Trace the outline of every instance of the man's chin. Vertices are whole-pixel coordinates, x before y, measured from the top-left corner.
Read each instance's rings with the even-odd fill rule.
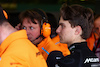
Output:
[[[32,41],[31,38],[27,38],[31,41]]]

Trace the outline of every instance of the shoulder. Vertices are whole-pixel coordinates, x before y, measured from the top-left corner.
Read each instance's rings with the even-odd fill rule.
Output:
[[[57,59],[62,59],[60,58],[64,57],[62,53],[63,52],[57,51],[53,51],[49,53],[51,54],[48,55],[47,61],[46,59],[47,62],[47,65],[50,67],[54,67],[57,62]]]
[[[55,43],[50,39],[46,44],[45,48],[50,51],[50,52],[55,50],[60,51],[62,50],[58,47],[60,46],[55,45]]]

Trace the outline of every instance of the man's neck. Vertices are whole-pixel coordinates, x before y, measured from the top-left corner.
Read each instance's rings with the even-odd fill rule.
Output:
[[[16,31],[18,31],[14,28],[7,22],[8,23],[4,23],[2,26],[1,36],[2,42],[12,33]]]

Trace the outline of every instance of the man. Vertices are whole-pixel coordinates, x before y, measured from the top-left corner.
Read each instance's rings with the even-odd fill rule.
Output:
[[[38,50],[39,49],[43,56],[46,61],[47,59],[47,58],[50,52],[55,51],[60,52],[58,53],[62,53],[60,48],[54,44],[50,37],[51,29],[49,24],[47,18],[46,14],[44,13],[45,12],[40,9],[35,9],[33,10],[27,10],[23,12],[19,15],[19,18],[21,22],[21,29],[25,29],[27,32],[28,38],[33,44],[37,46]]]
[[[36,47],[29,41],[25,30],[22,30],[18,31],[14,28],[10,24],[5,18],[4,13],[3,15],[3,10],[0,6],[0,67],[47,67],[46,63],[42,55]]]
[[[60,17],[59,26],[56,31],[59,35],[61,44],[62,43],[64,43],[68,44],[69,49],[71,53],[71,54],[65,57],[60,58],[62,57],[57,58],[56,56],[57,61],[56,64],[53,64],[53,62],[51,63],[52,62],[49,63],[49,61],[51,61],[50,58],[52,58],[51,56],[55,53],[51,52],[53,53],[50,53],[49,57],[48,61],[49,59],[48,63],[50,66],[51,67],[57,66],[55,67],[95,67],[93,66],[99,67],[99,64],[96,63],[99,63],[99,60],[93,52],[87,47],[87,43],[86,40],[90,35],[92,30],[93,24],[93,13],[91,9],[83,7],[84,6],[76,5],[68,6],[65,4],[63,4],[60,11],[61,15]],[[55,65],[53,66],[52,65]]]

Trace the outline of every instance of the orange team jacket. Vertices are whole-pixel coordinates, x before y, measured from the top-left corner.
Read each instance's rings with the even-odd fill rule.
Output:
[[[70,52],[68,48],[67,44],[64,44],[59,42],[60,40],[59,35],[55,36],[53,39],[52,37],[52,41],[56,44],[55,45],[59,46],[64,56],[66,56],[70,54]]]
[[[37,45],[38,48],[42,54],[45,60],[47,60],[47,58],[50,52],[57,50],[55,51],[61,51],[61,50],[58,46],[57,47],[51,39],[49,35],[48,37],[43,40],[42,42]]]
[[[86,40],[87,42],[87,44],[90,50],[92,51],[94,46],[95,41],[100,37],[95,33],[91,33],[93,34]]]
[[[27,38],[28,38],[25,30],[22,30],[15,32],[11,34],[1,43],[0,48],[0,67],[47,67],[46,61],[44,59],[42,55],[39,51]]]

